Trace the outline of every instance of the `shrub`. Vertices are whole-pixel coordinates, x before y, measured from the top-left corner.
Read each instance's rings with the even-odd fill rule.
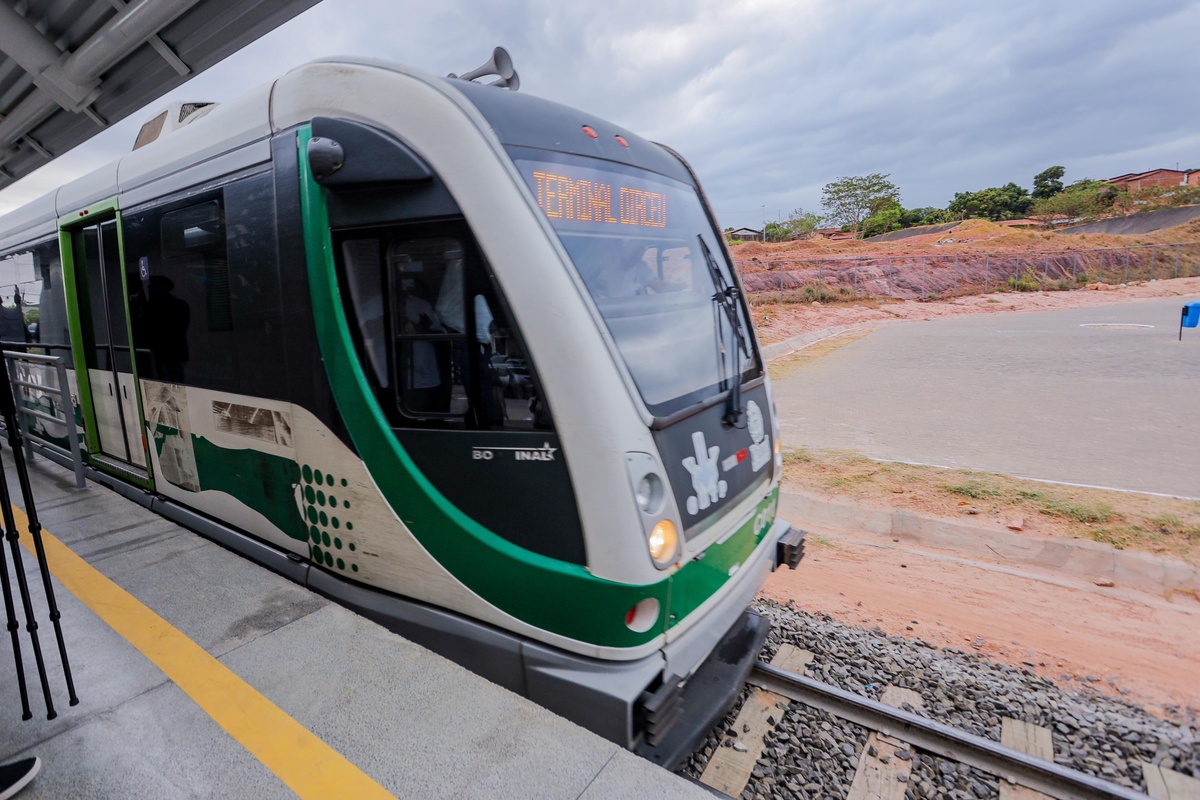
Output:
[[[1007,282],[1010,289],[1015,291],[1026,292],[1041,291],[1041,281],[1032,269],[1026,269],[1024,273],[1018,278],[1017,277],[1009,278]]]

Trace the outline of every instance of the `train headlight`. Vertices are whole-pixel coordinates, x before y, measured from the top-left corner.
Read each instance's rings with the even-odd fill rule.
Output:
[[[662,519],[654,526],[648,538],[649,551],[656,565],[662,567],[667,566],[676,553],[678,544],[678,536],[676,528],[673,522],[667,519]]]
[[[664,487],[662,479],[655,473],[651,472],[643,476],[639,481],[635,489],[635,499],[642,512],[648,514],[655,514],[660,510],[664,497]]]

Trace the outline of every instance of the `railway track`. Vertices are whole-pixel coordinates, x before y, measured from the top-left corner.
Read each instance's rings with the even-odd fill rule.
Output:
[[[760,661],[751,673],[751,682],[762,689],[821,710],[917,748],[971,766],[998,777],[1012,785],[1021,786],[1060,800],[1133,800],[1144,799],[1146,795],[969,733],[879,701],[873,700]]]
[[[783,608],[759,608],[774,619],[766,653],[773,653],[772,664],[760,663],[749,676],[741,705],[712,732],[682,771],[717,793],[752,800],[881,799],[886,800],[1033,800],[1037,798],[1146,798],[1158,800],[1200,800],[1200,780],[1193,778],[1200,760],[1195,717],[1176,724],[1151,717],[1136,707],[1077,685],[1060,687],[1028,670],[1002,666],[952,648],[943,650]]]

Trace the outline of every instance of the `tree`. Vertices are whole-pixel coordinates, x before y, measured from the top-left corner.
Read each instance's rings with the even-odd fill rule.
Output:
[[[1032,206],[1033,200],[1024,188],[1011,182],[1001,187],[994,187],[974,192],[958,192],[946,209],[953,218],[961,219],[970,218],[984,218],[994,221],[1023,218]]]
[[[1112,212],[1113,206],[1121,194],[1114,186],[1105,182],[1088,179],[1083,179],[1068,186],[1057,194],[1036,200],[1031,215],[1048,225],[1052,225],[1055,220],[1082,221],[1108,215]]]
[[[898,230],[903,227],[901,222],[904,210],[898,202],[891,198],[881,198],[872,203],[870,216],[862,223],[864,238]]]
[[[815,231],[822,221],[821,216],[811,212],[807,212],[801,208],[796,208],[790,214],[788,220],[788,224],[793,234],[802,237],[807,237]]]
[[[788,218],[781,222],[773,221],[763,221],[764,240],[768,242],[779,242],[798,237],[806,237],[814,231],[820,223],[822,218],[818,215],[805,211],[800,207],[791,212]]]
[[[763,237],[765,242],[779,242],[786,241],[790,235],[791,231],[787,224],[774,221],[764,221],[763,226]]]
[[[932,207],[922,207],[924,208],[907,209],[902,212],[900,220],[901,228],[932,225],[952,221],[945,210]]]
[[[826,219],[855,231],[860,230],[863,222],[870,214],[873,203],[886,198],[898,202],[900,194],[899,188],[888,180],[888,175],[875,173],[865,176],[843,177],[824,186],[822,192],[822,205],[826,212]]]
[[[1065,173],[1065,168],[1061,166],[1053,166],[1036,175],[1033,180],[1033,189],[1031,197],[1035,200],[1049,198],[1063,191],[1064,187],[1061,179]]]

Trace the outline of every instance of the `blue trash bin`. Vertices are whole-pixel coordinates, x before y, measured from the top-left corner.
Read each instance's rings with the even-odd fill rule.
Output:
[[[1182,317],[1182,326],[1194,328],[1200,326],[1200,302],[1187,303],[1183,308]]]

